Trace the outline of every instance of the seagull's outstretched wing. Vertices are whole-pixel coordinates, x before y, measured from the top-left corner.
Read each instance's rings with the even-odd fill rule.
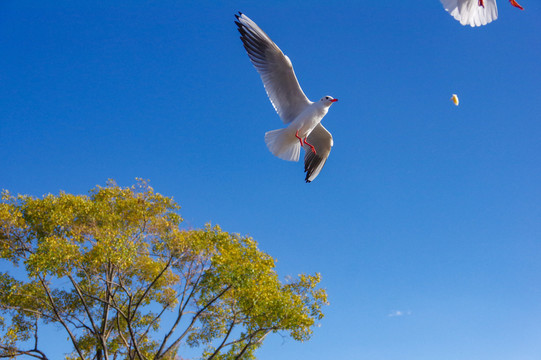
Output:
[[[479,0],[440,0],[446,10],[457,20],[463,25],[469,25],[473,27],[478,26],[485,25],[497,19],[498,15],[496,0],[484,0],[484,7],[479,5]]]
[[[269,98],[280,117],[284,123],[288,123],[294,120],[297,115],[307,106],[311,103],[302,90],[295,75],[291,62],[289,59],[258,25],[245,15],[239,12],[239,14],[234,16],[239,20],[235,22],[241,35],[241,39],[253,65],[254,65],[260,75]]]
[[[311,182],[317,177],[324,165],[330,153],[333,142],[332,135],[319,123],[313,130],[307,138],[308,142],[313,145],[316,151],[316,154],[313,153],[308,145],[304,145],[305,155],[304,159],[306,176],[306,182]]]

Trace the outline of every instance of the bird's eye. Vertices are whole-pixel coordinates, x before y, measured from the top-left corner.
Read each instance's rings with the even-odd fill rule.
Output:
[[[329,99],[328,95],[326,98],[327,99]]]

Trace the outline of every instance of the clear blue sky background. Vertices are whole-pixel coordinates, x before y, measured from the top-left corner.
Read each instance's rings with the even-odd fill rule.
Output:
[[[522,0],[523,12],[499,0],[499,20],[481,28],[463,27],[444,11],[439,1],[281,1],[265,2],[243,1],[44,1],[2,0],[0,4],[0,188],[37,196],[62,190],[81,194],[113,177],[121,186],[133,185],[135,177],[147,178],[158,192],[176,198],[188,227],[200,227],[210,220],[228,231],[252,235],[264,250],[277,259],[280,276],[320,272],[332,303],[311,341],[303,344],[274,335],[258,353],[260,359],[481,360],[539,360],[541,356],[541,69],[541,2]],[[313,100],[329,94],[339,99],[324,120],[336,143],[325,167],[315,182],[305,185],[302,164],[286,162],[272,156],[262,140],[265,131],[282,127],[238,38],[233,15],[239,9],[259,24],[292,60],[303,90]],[[460,95],[459,108],[448,101],[452,93]]]

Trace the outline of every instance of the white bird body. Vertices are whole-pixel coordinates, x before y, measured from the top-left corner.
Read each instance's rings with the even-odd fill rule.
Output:
[[[446,10],[457,20],[463,25],[469,25],[472,27],[485,25],[497,19],[498,15],[496,0],[484,0],[484,6],[479,6],[478,0],[440,0]]]
[[[329,107],[328,105],[323,104],[323,102],[312,102],[309,106],[304,109],[287,127],[298,131],[299,137],[304,138],[308,136],[312,131],[321,121],[328,111]]]
[[[252,63],[260,75],[267,94],[276,111],[287,127],[265,133],[265,142],[270,151],[279,158],[290,161],[298,161],[300,156],[300,148],[304,147],[305,153],[304,161],[305,163],[306,181],[310,182],[319,174],[329,155],[333,142],[332,136],[320,123],[331,105],[338,100],[327,95],[316,102],[310,101],[303,92],[295,75],[291,61],[256,23],[240,12],[235,22],[241,35],[241,39]]]
[[[446,10],[457,20],[463,25],[469,25],[473,27],[485,25],[497,19],[498,17],[498,12],[496,0],[440,0]],[[509,0],[513,6],[523,10],[523,8],[514,0]]]
[[[328,112],[329,106],[321,100],[317,102],[313,102],[302,110],[286,128],[270,131],[265,134],[265,141],[270,151],[276,156],[284,160],[291,161],[299,161],[301,144],[299,138],[304,139],[308,137]]]

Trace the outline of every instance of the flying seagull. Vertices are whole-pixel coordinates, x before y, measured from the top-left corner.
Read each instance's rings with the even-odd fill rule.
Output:
[[[496,0],[440,0],[446,10],[457,20],[463,25],[469,25],[472,27],[485,25],[497,19],[498,15]],[[523,10],[523,7],[518,4],[515,0],[508,0],[513,6]]]
[[[305,153],[304,160],[306,176],[306,182],[311,182],[318,176],[328,157],[333,143],[332,135],[322,126],[321,121],[327,113],[330,106],[338,100],[330,96],[324,96],[318,102],[313,102],[308,99],[301,88],[296,77],[290,60],[260,27],[240,11],[235,22],[241,35],[241,39],[252,63],[260,75],[267,94],[276,111],[287,127],[265,133],[265,142],[268,148],[275,156],[288,161],[298,161],[300,156],[300,147],[304,149]]]

